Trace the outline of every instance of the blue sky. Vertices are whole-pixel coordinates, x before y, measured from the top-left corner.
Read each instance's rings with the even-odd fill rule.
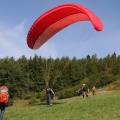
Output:
[[[120,0],[0,0],[0,58],[3,58],[7,56],[12,58],[12,56],[16,59],[20,58],[23,54],[24,55],[28,58],[32,57],[36,54],[43,57],[48,58],[50,57],[55,58],[60,57],[58,58],[69,56],[67,57],[73,58],[74,56],[79,59],[84,58],[88,55],[92,55],[96,53],[98,58],[105,57],[109,54],[113,54],[115,51],[117,55],[120,55],[120,4]],[[55,35],[40,48],[36,50],[31,50],[33,49],[28,48],[26,40],[27,34],[31,26],[36,19],[45,12],[50,9],[58,5],[66,3],[69,3],[72,2],[80,4],[86,7],[92,11],[100,18],[104,25],[104,27],[103,31],[99,32],[95,30],[90,22],[78,22],[71,25],[66,28]]]

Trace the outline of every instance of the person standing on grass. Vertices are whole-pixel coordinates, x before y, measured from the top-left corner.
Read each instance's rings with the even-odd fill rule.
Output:
[[[83,94],[83,99],[86,94],[87,99],[88,97],[88,89],[84,83],[82,87],[83,92],[82,96]]]
[[[96,95],[96,87],[94,86],[93,85],[92,90],[93,95]]]
[[[3,118],[6,107],[8,107],[9,99],[8,88],[5,86],[1,86],[0,91],[0,109],[1,111],[0,116],[0,120],[3,120]]]
[[[47,105],[48,103],[51,107],[53,105],[52,102],[52,100],[55,95],[55,94],[52,88],[47,87],[45,88],[46,92],[46,99]]]

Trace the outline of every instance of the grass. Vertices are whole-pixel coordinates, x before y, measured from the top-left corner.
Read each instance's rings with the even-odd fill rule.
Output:
[[[105,92],[99,93],[95,96],[90,95],[88,99],[86,98],[83,99],[82,96],[80,96],[72,98],[60,100],[55,100],[53,101],[54,105],[50,107],[44,103],[38,104],[40,105],[31,106],[25,105],[27,104],[26,101],[16,101],[16,104],[15,102],[14,106],[10,107],[6,111],[4,115],[4,120],[49,120],[47,119],[52,120],[120,120],[120,90],[116,91],[108,92]]]

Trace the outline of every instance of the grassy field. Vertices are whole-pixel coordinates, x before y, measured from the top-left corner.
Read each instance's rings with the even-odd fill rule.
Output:
[[[25,101],[16,101],[14,105],[14,106],[8,108],[5,113],[4,116],[4,120],[120,120],[120,92],[119,90],[117,91],[113,91],[109,92],[105,91],[97,93],[97,95],[95,96],[90,95],[88,99],[86,98],[83,99],[82,96],[61,100],[55,100],[53,101],[54,105],[53,106],[49,106],[44,103],[39,104],[34,106],[30,106],[26,105]]]

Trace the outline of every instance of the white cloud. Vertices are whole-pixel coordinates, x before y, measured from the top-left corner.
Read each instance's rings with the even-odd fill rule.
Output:
[[[27,22],[23,21],[19,24],[17,25],[10,27],[12,26],[6,26],[6,24],[1,24],[0,22],[0,58],[2,58],[7,57],[5,56],[12,57],[12,56],[16,59],[20,58],[23,55],[25,55],[28,59],[31,55],[32,57],[36,54],[43,57],[48,58],[51,56],[52,58],[56,58],[57,54],[57,50],[55,44],[53,43],[48,42],[48,43],[43,45],[40,49],[36,50],[29,49],[26,42],[27,31],[25,31],[25,23]]]
[[[17,25],[12,27],[8,26],[7,26],[4,24],[0,25],[1,26],[0,29],[0,51],[1,55],[0,53],[0,58],[7,57],[5,56],[13,57],[11,56],[16,57],[18,57],[21,53],[22,55],[22,51],[18,48],[20,48],[21,39],[24,39],[25,35],[24,37],[25,23],[24,21],[22,22],[21,23]]]

